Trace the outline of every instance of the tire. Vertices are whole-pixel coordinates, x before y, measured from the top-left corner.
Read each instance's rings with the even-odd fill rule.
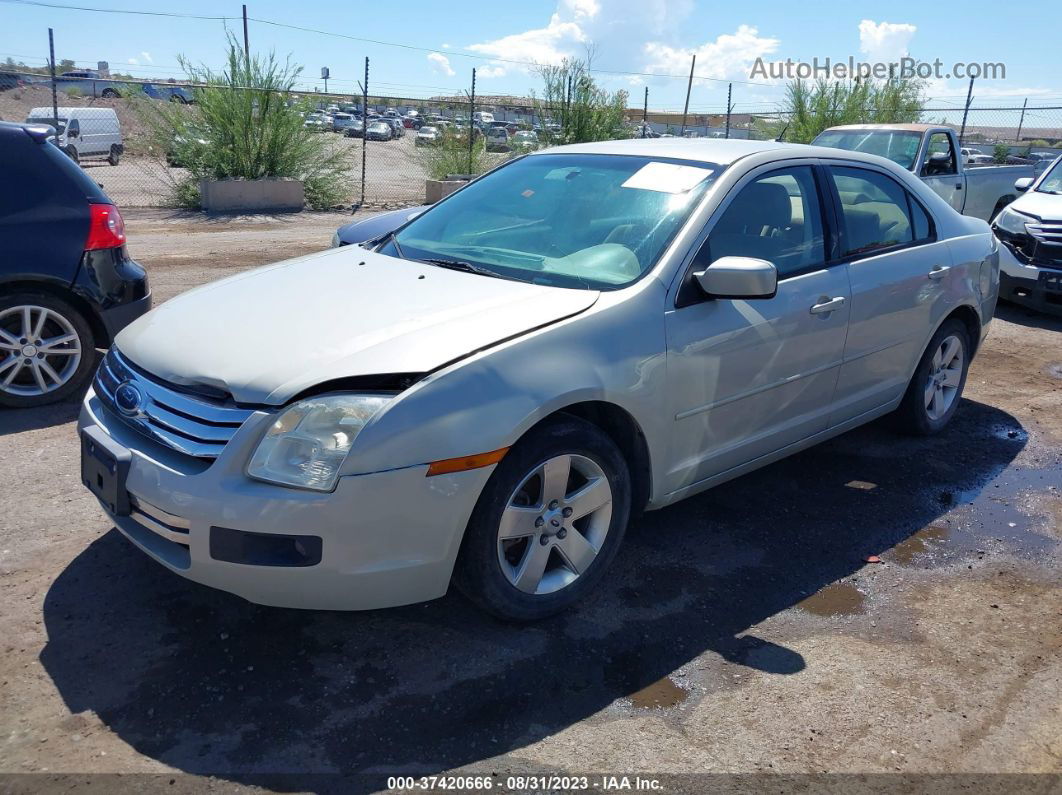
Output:
[[[934,335],[921,358],[901,403],[894,415],[898,428],[902,431],[914,435],[928,436],[939,432],[948,424],[959,405],[967,376],[972,348],[966,327],[960,320],[953,318],[945,322]],[[951,351],[954,344],[959,346],[954,356]]]
[[[574,417],[559,417],[534,429],[509,450],[488,480],[469,521],[454,572],[454,583],[469,600],[500,619],[517,622],[535,621],[568,609],[583,600],[601,580],[622,542],[630,516],[631,484],[627,463],[613,441],[597,426]],[[583,491],[582,510],[574,498]],[[510,528],[507,539],[501,536],[503,525]]]
[[[120,157],[121,153],[117,145],[112,145],[107,160],[111,166],[117,166],[120,161]]]
[[[120,95],[118,91],[112,88],[104,88],[101,93],[101,97],[108,98],[118,98]]]
[[[80,312],[66,301],[46,293],[20,292],[0,298],[0,406],[12,408],[28,408],[59,401],[83,390],[92,374],[95,358],[95,340],[87,321]],[[51,354],[44,350],[37,350],[37,338],[45,343],[52,339]],[[26,324],[27,308],[29,312],[29,329]],[[33,334],[36,328],[40,329],[38,337]],[[44,326],[39,326],[43,312]],[[72,339],[56,342],[68,336]]]
[[[75,147],[69,145],[63,150],[67,155],[75,164],[79,164],[79,155]]]
[[[176,94],[172,94],[170,98],[170,102],[181,104],[187,104],[187,100],[180,96]]]

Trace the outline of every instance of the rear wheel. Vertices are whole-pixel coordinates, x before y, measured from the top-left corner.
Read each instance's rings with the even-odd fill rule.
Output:
[[[82,389],[90,377],[94,359],[94,338],[86,319],[67,302],[48,294],[38,293],[20,293],[0,299],[0,407],[31,407],[61,400]]]
[[[954,318],[945,322],[933,337],[922,357],[896,414],[896,420],[903,431],[918,435],[929,435],[939,432],[948,424],[958,407],[967,376],[970,360],[971,346],[966,326],[959,320]]]
[[[108,158],[108,163],[112,166],[116,166],[119,164],[121,152],[117,145],[111,145]]]
[[[599,427],[573,417],[554,419],[533,431],[510,450],[488,481],[469,522],[455,571],[455,583],[461,591],[479,606],[501,618],[514,621],[537,620],[569,608],[584,599],[602,578],[623,539],[630,513],[631,489],[628,467],[616,445]]]
[[[107,98],[116,98],[120,96],[119,92],[112,88],[106,88],[101,92],[101,96]]]
[[[69,145],[63,150],[67,155],[75,164],[79,163],[79,154],[74,146]]]

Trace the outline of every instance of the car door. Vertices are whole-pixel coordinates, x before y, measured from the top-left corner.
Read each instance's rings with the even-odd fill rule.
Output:
[[[689,264],[678,291],[674,308],[666,313],[668,410],[674,421],[667,475],[669,492],[676,492],[826,430],[850,312],[846,270],[828,263],[821,188],[811,160],[782,168],[775,165],[755,170],[734,187],[708,225],[706,235]],[[704,297],[691,275],[722,256],[749,256],[773,261],[780,277],[774,298],[743,300]]]
[[[946,242],[937,239],[933,218],[922,203],[890,174],[873,166],[826,163],[827,184],[837,208],[840,253],[846,267],[851,288],[851,314],[831,425],[837,425],[878,409],[901,398],[929,334],[940,313],[939,303],[946,300],[947,288],[953,276],[951,254]]]
[[[945,132],[937,132],[930,135],[922,157],[919,174],[927,185],[959,212],[963,212],[965,200],[964,189],[964,181],[959,171],[951,136]]]

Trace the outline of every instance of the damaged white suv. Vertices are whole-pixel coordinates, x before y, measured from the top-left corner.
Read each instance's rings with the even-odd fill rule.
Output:
[[[993,314],[998,286],[998,251],[987,223],[959,215],[910,173],[874,155],[770,142],[675,140],[622,141],[561,147],[515,159],[367,245],[339,247],[202,286],[162,305],[122,332],[100,369],[81,413],[82,477],[119,529],[142,550],[176,573],[263,604],[326,609],[374,608],[436,598],[453,583],[484,608],[514,621],[539,618],[580,602],[605,576],[633,512],[662,507],[890,412],[915,433],[939,431],[956,411],[969,364]]]

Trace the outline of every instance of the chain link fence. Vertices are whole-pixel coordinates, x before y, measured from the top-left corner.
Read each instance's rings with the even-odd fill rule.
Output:
[[[515,133],[542,131],[554,124],[550,113],[539,110],[527,97],[491,95],[474,98],[474,89],[461,95],[414,98],[379,96],[366,84],[361,95],[298,93],[307,106],[306,128],[329,138],[329,145],[340,148],[346,168],[338,207],[396,208],[424,203],[426,179],[488,168],[534,145],[535,134],[515,138]],[[57,143],[93,177],[121,207],[167,207],[188,201],[180,192],[189,175],[174,152],[153,133],[148,119],[153,103],[170,102],[178,112],[196,114],[195,87],[174,81],[145,81],[66,74],[55,79],[54,98],[51,78],[42,74],[0,72],[0,119],[57,124]],[[1033,162],[1062,154],[1062,106],[1029,106],[927,107],[920,120],[961,130],[963,147],[1005,162]],[[776,110],[748,113],[736,112],[739,106],[727,114],[641,108],[628,110],[624,134],[633,137],[681,136],[698,138],[785,139],[787,115]],[[472,138],[467,167],[462,152],[440,159],[438,142],[443,136],[465,143]],[[486,135],[490,128],[508,124],[505,137]],[[424,127],[439,130],[439,139],[418,134]]]

